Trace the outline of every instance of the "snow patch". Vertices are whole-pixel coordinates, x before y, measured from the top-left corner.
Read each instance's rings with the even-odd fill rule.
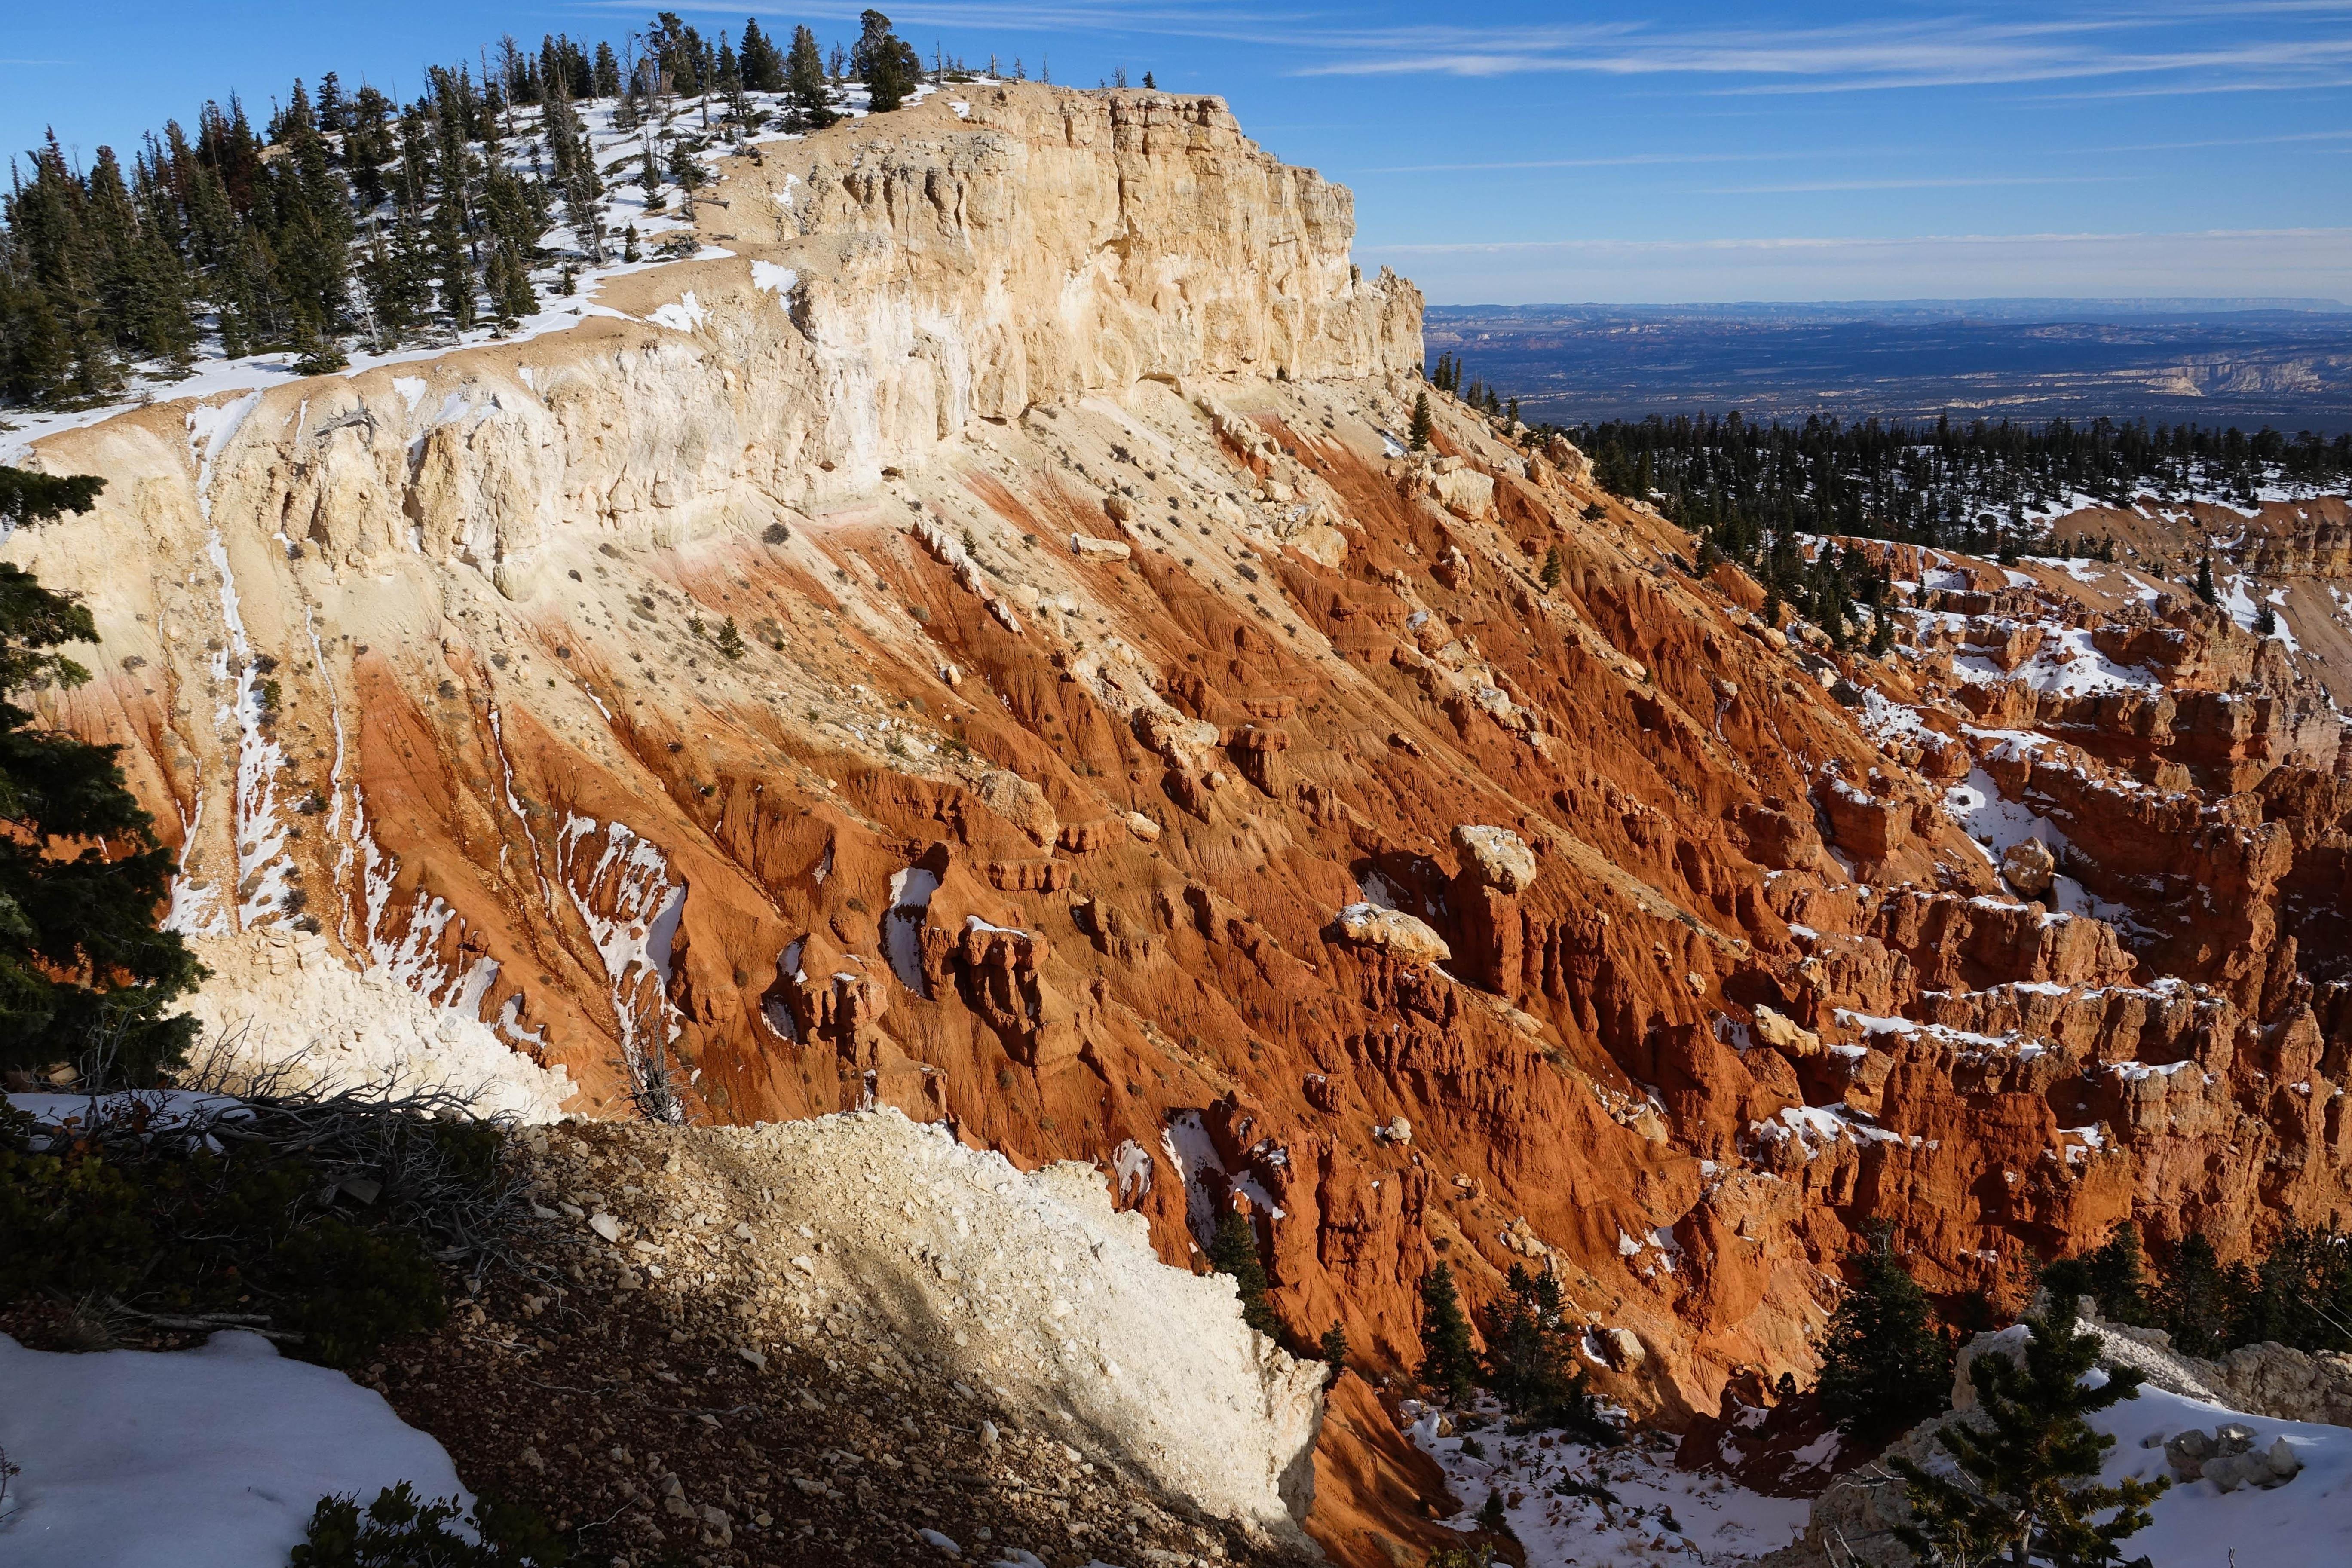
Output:
[[[168,1353],[124,1351],[77,1354],[34,1352],[0,1334],[0,1446],[23,1470],[10,1489],[16,1510],[0,1523],[0,1556],[14,1568],[90,1568],[97,1564],[172,1564],[173,1568],[260,1568],[287,1562],[320,1497],[346,1493],[369,1502],[384,1488],[410,1481],[420,1497],[471,1500],[440,1444],[402,1422],[381,1395],[327,1368],[284,1359],[257,1334],[216,1332],[199,1349]]]
[[[682,332],[698,330],[707,322],[708,312],[699,303],[694,291],[688,289],[680,300],[659,306],[649,313],[648,320],[666,328]]]

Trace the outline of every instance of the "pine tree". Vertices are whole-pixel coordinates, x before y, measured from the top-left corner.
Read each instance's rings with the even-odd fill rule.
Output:
[[[440,310],[451,328],[462,333],[476,323],[475,276],[455,201],[445,199],[436,206],[432,224],[431,239]]]
[[[745,656],[746,646],[735,618],[730,615],[724,621],[716,637],[716,645],[721,655],[731,661],[740,659]]]
[[[1234,1278],[1244,1321],[1250,1328],[1271,1338],[1278,1336],[1279,1324],[1269,1298],[1265,1272],[1258,1252],[1255,1228],[1249,1218],[1230,1207],[1221,1212],[1207,1256],[1213,1269]]]
[[[486,273],[497,321],[501,330],[511,330],[524,318],[536,312],[538,301],[527,268],[510,241],[500,239],[495,247]]]
[[[191,280],[182,258],[178,213],[153,163],[143,155],[134,165],[132,198],[138,222],[137,250],[130,280],[132,334],[143,350],[176,371],[185,369],[196,348],[198,334],[191,300]]]
[[[1554,543],[1549,549],[1542,565],[1539,580],[1546,592],[1556,590],[1563,577],[1564,568],[1561,553],[1558,544]]]
[[[784,58],[773,43],[760,27],[755,17],[747,20],[740,49],[740,66],[744,88],[758,92],[778,92],[783,90],[785,84]]]
[[[89,744],[68,733],[37,728],[37,716],[13,700],[28,689],[79,687],[89,671],[57,650],[68,643],[98,640],[89,610],[73,598],[44,588],[21,567],[0,562],[0,816],[10,831],[0,835],[0,1068],[30,1069],[80,1057],[88,1078],[146,1085],[181,1060],[196,1030],[193,1017],[163,1017],[163,1008],[204,975],[179,936],[157,924],[175,864],[122,779],[115,746]],[[104,481],[89,477],[52,477],[0,466],[0,522],[25,527],[89,509]]]
[[[557,186],[564,208],[565,219],[578,246],[592,264],[601,265],[605,258],[601,202],[604,188],[595,163],[593,143],[578,114],[568,89],[559,82],[548,98],[544,126]]]
[[[2080,1297],[2089,1295],[2096,1300],[2100,1314],[2111,1321],[2144,1325],[2150,1321],[2138,1231],[2129,1221],[2118,1222],[2100,1247],[2076,1258],[2053,1262],[2040,1270],[2039,1284],[2048,1294],[2053,1312],[2071,1316]]]
[[[2253,1289],[2253,1274],[2242,1264],[2222,1265],[2210,1243],[2200,1233],[2193,1233],[2182,1240],[2153,1300],[2151,1313],[2157,1326],[2168,1331],[2175,1348],[2189,1355],[2208,1358],[2217,1356],[2235,1344],[2234,1330],[2239,1302]]]
[[[622,94],[622,75],[619,62],[609,42],[600,42],[596,47],[593,70],[593,96],[599,99],[616,99]]]
[[[1562,1372],[1559,1329],[1559,1292],[1549,1274],[1538,1282],[1522,1265],[1514,1263],[1507,1278],[1507,1291],[1490,1310],[1484,1369],[1486,1383],[1510,1410],[1523,1411],[1557,1394],[1566,1377]]]
[[[831,107],[831,89],[820,49],[811,29],[797,26],[785,64],[785,89],[789,95],[794,123],[803,130],[823,129],[839,118]]]
[[[1890,652],[1893,645],[1893,623],[1891,616],[1883,608],[1874,614],[1872,633],[1867,646],[1868,651],[1873,657],[1884,657]]]
[[[1958,1564],[2047,1563],[2082,1568],[2121,1562],[2116,1544],[2151,1522],[2147,1508],[2169,1484],[2126,1479],[2114,1488],[2095,1484],[2104,1454],[2116,1440],[2091,1427],[2085,1417],[2137,1394],[2143,1374],[2126,1365],[2108,1368],[2105,1383],[2092,1388],[2082,1380],[2097,1363],[2098,1341],[2078,1330],[2071,1318],[2027,1319],[2028,1340],[2021,1362],[2000,1350],[1987,1350],[1970,1363],[1969,1375],[1979,1397],[1979,1415],[1948,1423],[1936,1436],[1959,1467],[1958,1481],[1938,1477],[1907,1458],[1893,1457],[1887,1463],[1904,1479],[1914,1522],[1896,1527],[1895,1535],[1924,1561]]]
[[[2195,592],[2199,599],[2209,605],[2218,603],[2218,596],[2212,574],[2210,555],[2207,554],[2200,559],[2195,587]]]
[[[1474,1391],[1476,1365],[1470,1324],[1461,1306],[1450,1266],[1442,1261],[1424,1279],[1422,1286],[1423,1317],[1420,1337],[1423,1354],[1418,1372],[1420,1382],[1457,1404],[1467,1400]]]
[[[1433,421],[1431,413],[1426,391],[1417,393],[1412,416],[1409,444],[1412,450],[1420,451],[1427,449],[1433,432]]]
[[[292,314],[305,320],[320,336],[330,336],[342,328],[349,306],[348,282],[352,230],[350,189],[331,163],[331,147],[319,131],[301,82],[294,83],[286,120],[288,157],[270,165],[271,203],[276,216],[269,236],[277,268],[274,290],[289,300]]]
[[[2274,605],[2265,597],[2258,602],[2256,613],[2254,629],[2257,635],[2265,637],[2276,637],[2278,630],[2278,619]]]
[[[107,263],[89,228],[86,194],[52,132],[32,156],[33,178],[19,184],[7,201],[6,218],[12,240],[12,260],[28,291],[38,296],[68,373],[55,377],[45,392],[88,397],[119,385],[121,375],[100,292],[100,275]]]
[[[1331,1371],[1334,1379],[1345,1367],[1348,1347],[1348,1341],[1343,1323],[1335,1320],[1321,1339],[1318,1347],[1318,1356]]]
[[[2333,1226],[2317,1230],[2290,1221],[2254,1271],[2253,1288],[2242,1300],[2231,1337],[2237,1344],[2275,1342],[2311,1352],[2352,1350],[2352,1239]]]
[[[1822,1345],[1822,1363],[1817,1391],[1823,1415],[1849,1435],[1874,1436],[1898,1431],[1943,1408],[1951,1385],[1950,1349],[1934,1329],[1929,1302],[1894,1249],[1890,1232],[1882,1226],[1867,1246],[1849,1251],[1846,1261],[1854,1281],[1826,1326]]]
[[[851,68],[855,76],[867,87],[869,110],[878,113],[898,110],[919,82],[921,65],[910,46],[891,31],[890,18],[877,9],[867,9],[861,14],[861,36],[852,53]]]

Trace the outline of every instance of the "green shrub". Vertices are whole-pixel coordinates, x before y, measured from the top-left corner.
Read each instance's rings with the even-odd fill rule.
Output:
[[[453,1499],[418,1500],[410,1483],[384,1489],[363,1511],[351,1495],[321,1498],[310,1522],[304,1542],[293,1548],[289,1568],[553,1568],[569,1559],[570,1547],[533,1510],[483,1500],[469,1520]],[[469,1540],[457,1529],[469,1523],[481,1539]]]
[[[1422,1282],[1423,1316],[1421,1340],[1423,1355],[1417,1373],[1419,1380],[1434,1393],[1458,1405],[1469,1401],[1478,1366],[1469,1323],[1462,1309],[1450,1266],[1441,1261]]]
[[[1427,1561],[1425,1568],[1489,1568],[1494,1561],[1493,1547],[1484,1542],[1473,1545],[1450,1547],[1433,1553]]]
[[[0,1305],[37,1296],[86,1302],[129,1320],[231,1317],[283,1337],[287,1352],[328,1365],[352,1365],[389,1339],[437,1327],[447,1309],[434,1244],[452,1232],[496,1235],[511,1203],[499,1128],[367,1108],[332,1111],[260,1104],[256,1121],[219,1130],[226,1149],[186,1151],[167,1139],[111,1129],[36,1152],[23,1124],[0,1129]],[[358,1208],[339,1195],[364,1173],[374,1205]]]
[[[1820,1345],[1823,1364],[1817,1386],[1822,1414],[1846,1434],[1867,1436],[1891,1435],[1942,1410],[1948,1402],[1953,1361],[1950,1346],[1936,1330],[1932,1306],[1893,1247],[1890,1232],[1882,1226],[1866,1246],[1849,1250],[1846,1260],[1855,1280],[1825,1327]]]
[[[123,1173],[105,1162],[29,1152],[0,1144],[0,1234],[9,1237],[9,1246],[0,1249],[0,1303],[40,1292],[73,1297],[121,1292],[135,1276],[137,1261],[153,1249],[152,1234],[142,1215],[140,1192]]]
[[[269,1260],[270,1276],[301,1282],[299,1291],[282,1318],[287,1327],[304,1335],[300,1349],[303,1357],[331,1366],[350,1366],[388,1339],[439,1326],[446,1315],[446,1300],[438,1273],[415,1235],[404,1231],[370,1231],[331,1216],[295,1232]]]

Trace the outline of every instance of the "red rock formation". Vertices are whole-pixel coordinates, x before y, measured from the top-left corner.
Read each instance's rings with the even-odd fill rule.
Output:
[[[1566,442],[1534,449],[1442,395],[1434,461],[1384,457],[1422,388],[1412,290],[1350,269],[1345,195],[1251,149],[1213,101],[1025,88],[835,128],[726,176],[743,258],[658,269],[606,286],[617,319],[435,361],[413,400],[383,371],[267,393],[199,466],[184,405],[138,411],[42,444],[42,463],[113,478],[97,512],[10,543],[50,582],[90,594],[108,674],[48,711],[127,745],[126,770],[185,852],[188,922],[238,932],[314,920],[329,942],[586,1086],[575,1110],[629,1115],[628,1089],[663,1073],[690,1116],[746,1122],[887,1102],[1022,1162],[1095,1162],[1172,1263],[1195,1258],[1198,1215],[1240,1194],[1258,1226],[1285,1328],[1303,1346],[1339,1321],[1365,1371],[1399,1374],[1417,1357],[1418,1280],[1444,1257],[1479,1305],[1514,1263],[1549,1268],[1613,1360],[1602,1386],[1643,1413],[1716,1412],[1733,1379],[1808,1370],[1835,1261],[1863,1226],[1890,1223],[1938,1290],[2013,1291],[2032,1261],[2135,1215],[2160,1239],[2202,1225],[2237,1254],[2285,1217],[2326,1218],[2351,1202],[2337,1106],[2352,1041],[2344,894],[2352,822],[2339,731],[2304,663],[2199,609],[2069,577],[1881,547],[1893,571],[1937,580],[1884,660],[1757,618],[1764,595],[1733,566],[1690,576],[1692,541],[1653,511],[1600,493]],[[218,721],[225,587],[284,687],[276,754]],[[1970,832],[2042,837],[2052,882],[2025,902]],[[640,319],[690,284],[712,324],[684,333]],[[752,281],[748,257],[800,269],[791,314]],[[320,425],[356,409],[379,424],[383,451]],[[238,796],[240,757],[268,776],[282,812]],[[731,616],[750,647],[733,660],[694,627]],[[271,536],[289,515],[319,545],[296,561]]]

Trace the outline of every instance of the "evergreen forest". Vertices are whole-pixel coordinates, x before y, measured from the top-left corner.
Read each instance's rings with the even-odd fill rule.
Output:
[[[510,331],[598,268],[692,252],[695,195],[714,178],[706,159],[763,134],[819,129],[846,112],[891,110],[925,83],[972,79],[958,60],[922,61],[879,11],[866,11],[856,40],[822,48],[809,26],[706,34],[669,11],[614,41],[549,35],[532,50],[508,35],[473,58],[426,68],[415,95],[404,99],[334,70],[292,84],[262,112],[234,91],[142,135],[134,146],[100,146],[85,163],[51,136],[14,158],[0,207],[0,407],[60,410],[135,396],[183,378],[203,360],[278,353],[303,374],[340,369],[355,353],[379,354]]]

